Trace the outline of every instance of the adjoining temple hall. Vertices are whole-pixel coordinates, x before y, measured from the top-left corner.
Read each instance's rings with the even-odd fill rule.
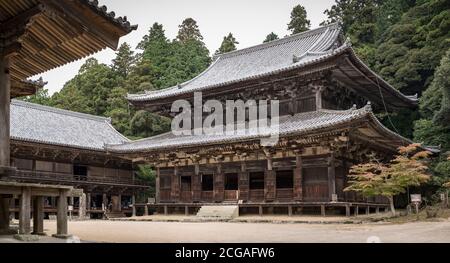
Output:
[[[55,238],[71,238],[68,220],[171,221],[208,221],[256,222],[282,215],[282,221],[341,222],[372,216],[384,216],[394,211],[393,195],[377,190],[369,194],[358,183],[357,172],[369,174],[368,164],[375,160],[385,164],[402,154],[418,166],[423,159],[439,154],[439,149],[417,144],[384,126],[375,115],[419,107],[417,95],[405,95],[393,87],[359,59],[338,22],[255,46],[216,55],[208,68],[191,80],[168,88],[127,95],[127,101],[134,110],[143,110],[172,119],[172,131],[140,140],[131,140],[113,128],[112,119],[20,101],[18,97],[32,95],[46,84],[43,80],[29,81],[31,77],[107,48],[116,49],[120,38],[137,29],[124,17],[117,17],[95,1],[70,1],[24,0],[22,1],[0,1],[0,36],[8,40],[1,42],[0,83],[0,126],[5,128],[0,130],[0,235],[16,235],[17,239],[33,240],[36,235],[45,235],[47,223],[56,229]],[[154,186],[137,176],[140,165],[150,166],[155,175]],[[417,186],[429,179],[419,166],[413,182],[398,187]],[[260,125],[269,129],[254,131]],[[154,194],[147,193],[154,188]]]

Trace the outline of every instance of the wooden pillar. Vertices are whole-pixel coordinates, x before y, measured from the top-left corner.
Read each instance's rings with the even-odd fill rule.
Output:
[[[92,208],[91,203],[91,193],[87,193],[86,196],[86,215],[89,219],[90,217],[90,212],[89,212],[91,209]]]
[[[192,182],[191,180],[193,202],[200,202],[201,200],[202,185],[201,180],[200,169],[199,164],[195,164],[195,170],[194,175],[192,178]]]
[[[2,167],[10,167],[10,87],[10,76],[9,71],[10,63],[9,58],[5,57],[0,57],[0,178],[2,175]]]
[[[172,176],[171,185],[171,197],[172,201],[177,202],[180,200],[180,178],[179,174],[178,167],[174,167],[174,171]]]
[[[166,205],[164,205],[164,215],[168,215],[168,206]]]
[[[274,170],[273,172],[273,162],[272,157],[268,157],[267,160],[267,169],[265,175],[265,188],[264,193],[265,191],[265,201],[274,201],[276,196],[276,175]]]
[[[297,155],[296,160],[296,167],[294,170],[294,200],[297,201],[303,201],[303,179],[302,168],[303,170],[302,157],[299,155]]]
[[[380,214],[380,208],[378,205],[376,208],[376,214]]]
[[[329,195],[329,200],[331,201],[333,200],[333,196],[336,195],[336,183],[335,164],[335,158],[333,153],[331,153],[331,154],[328,161],[328,177]]]
[[[132,217],[136,217],[136,199],[134,193],[132,196]]]
[[[63,190],[60,190],[60,193],[57,202],[57,234],[53,236],[59,238],[66,238],[69,236],[68,233],[68,214],[67,216],[68,211],[67,196],[67,191]]]
[[[217,171],[215,175],[214,176],[214,200],[217,202],[223,202],[224,198],[224,187],[225,189],[224,182],[224,173],[223,173],[221,164],[218,164],[217,167]]]
[[[323,108],[322,97],[322,93],[324,89],[324,87],[322,86],[315,86],[314,88],[316,104],[316,110],[321,110]]]
[[[247,201],[249,198],[249,173],[247,172],[246,163],[243,161],[241,164],[241,170],[239,174],[239,195],[238,199],[243,201]]]
[[[367,206],[366,209],[366,215],[370,215],[370,206]]]
[[[10,215],[9,211],[10,207],[10,198],[8,198],[5,196],[0,195],[0,233],[9,231],[10,221]]]
[[[354,211],[354,215],[355,217],[359,215],[359,206],[355,206]]]
[[[189,214],[189,207],[187,206],[185,206],[185,216],[188,216]]]
[[[118,209],[119,207],[119,212],[122,212],[122,196],[120,193],[117,199],[119,199],[118,202],[119,200]]]
[[[23,186],[22,191],[20,198],[20,202],[19,223],[19,234],[24,235],[29,235],[31,232],[31,226],[30,222],[31,218],[31,189],[28,187],[24,187]]]
[[[351,206],[347,205],[345,206],[346,212],[346,217],[350,217],[351,216],[350,207]]]
[[[102,198],[102,202],[103,210],[106,211],[108,210],[108,203],[107,194],[105,193],[103,193]]]
[[[156,167],[156,173],[155,190],[155,202],[157,205],[160,201],[160,168],[158,167]]]
[[[79,199],[79,204],[78,215],[79,219],[84,220],[86,217],[86,195],[84,192]]]
[[[293,209],[292,205],[289,205],[288,208],[288,216],[291,217],[293,213]]]
[[[147,202],[144,206],[144,216],[148,216],[149,214],[148,206]]]
[[[321,214],[322,216],[326,216],[326,209],[325,205],[321,205]]]
[[[258,208],[259,208],[259,215],[262,216],[263,214],[263,208],[260,204]]]
[[[40,196],[36,196],[34,200],[33,209],[33,234],[36,235],[45,235],[44,230],[44,197]]]

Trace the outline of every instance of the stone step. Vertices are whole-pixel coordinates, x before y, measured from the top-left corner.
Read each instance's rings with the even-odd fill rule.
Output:
[[[216,219],[220,221],[225,220],[230,220],[239,216],[239,207],[236,205],[231,205],[227,206],[221,205],[223,206],[202,206],[198,212],[196,216],[198,218],[207,220]]]
[[[106,212],[105,215],[106,215],[106,219],[122,218],[126,217],[126,215],[122,212]]]

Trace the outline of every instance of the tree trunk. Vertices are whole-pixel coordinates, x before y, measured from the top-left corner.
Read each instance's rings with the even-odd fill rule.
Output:
[[[394,217],[396,214],[394,203],[394,199],[393,196],[389,196],[391,197],[388,197],[390,205],[390,206],[391,211]]]

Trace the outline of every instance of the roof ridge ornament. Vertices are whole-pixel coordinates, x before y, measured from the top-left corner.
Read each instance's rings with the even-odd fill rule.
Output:
[[[350,37],[347,37],[344,44],[345,45],[349,46],[347,47],[352,47],[352,45],[353,45]]]
[[[372,112],[373,108],[372,110],[372,105],[370,101],[368,101],[366,107],[365,105],[364,110],[368,112]]]

